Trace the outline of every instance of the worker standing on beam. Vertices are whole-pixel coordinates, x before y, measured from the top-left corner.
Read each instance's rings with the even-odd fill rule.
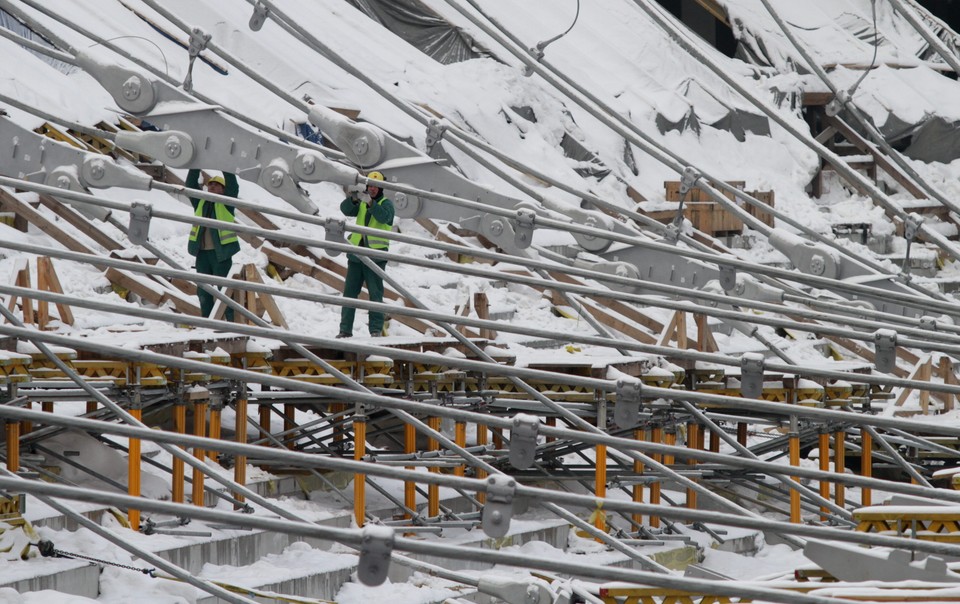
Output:
[[[368,183],[365,194],[351,193],[340,205],[341,213],[350,217],[356,216],[356,225],[387,231],[391,230],[394,218],[394,206],[392,201],[385,197],[383,189]],[[383,279],[353,254],[348,254],[348,266],[343,293],[345,297],[357,299],[365,282],[370,301],[383,302]],[[349,238],[350,243],[357,246],[386,251],[389,245],[389,240],[382,237],[352,233]],[[344,305],[341,309],[341,322],[337,338],[352,337],[356,309]],[[376,337],[383,335],[384,316],[381,312],[369,311],[369,331],[371,336]],[[384,175],[378,171],[368,173],[367,179],[384,181]],[[387,260],[373,260],[382,271],[386,268]]]
[[[233,257],[240,249],[238,238],[235,231],[223,228],[217,229],[193,224],[189,239],[188,252],[196,258],[196,272],[203,274],[227,277],[233,264]],[[231,223],[235,222],[235,206],[218,202],[207,202],[205,199],[190,198],[196,216]],[[237,198],[239,191],[238,181],[234,174],[223,171],[222,176],[215,176],[208,179],[205,187],[207,191],[214,194]],[[214,305],[214,296],[201,287],[198,288],[201,316],[209,317]],[[186,186],[192,189],[200,188],[200,169],[191,169],[188,173]],[[225,317],[227,321],[233,321],[234,309],[226,308]]]

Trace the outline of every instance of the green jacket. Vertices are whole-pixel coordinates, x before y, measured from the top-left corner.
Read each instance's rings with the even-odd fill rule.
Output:
[[[224,222],[234,222],[235,206],[216,202],[208,203],[203,199],[190,197],[195,212],[195,216],[200,217],[220,220]],[[213,229],[211,234],[217,258],[221,262],[229,259],[239,251],[240,247],[236,231],[225,229]],[[192,256],[197,256],[201,247],[201,242],[205,236],[206,227],[195,224],[191,230],[188,245],[188,251]],[[236,198],[239,192],[239,187],[236,175],[224,171],[225,190],[223,195]],[[196,190],[200,185],[200,169],[190,169],[185,185]]]
[[[380,195],[368,208],[366,204],[352,198],[344,199],[340,206],[341,211],[344,215],[357,218],[356,224],[367,227],[386,231],[390,231],[393,224],[395,210],[392,201],[384,196],[382,190]],[[352,233],[349,238],[350,242],[356,245],[373,249],[385,250],[389,249],[389,240],[383,237],[371,236],[364,236],[359,233]]]

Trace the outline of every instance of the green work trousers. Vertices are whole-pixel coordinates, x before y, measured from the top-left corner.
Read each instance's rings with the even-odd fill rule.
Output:
[[[216,250],[199,250],[196,259],[196,269],[197,273],[222,277],[228,277],[232,265],[232,257],[220,262],[217,258]],[[203,289],[198,286],[198,296],[200,304],[201,317],[209,317],[212,311],[215,301],[215,297]],[[233,309],[228,307],[225,311],[225,319],[232,322],[234,317],[234,313]]]
[[[348,265],[343,295],[348,298],[357,298],[365,282],[369,300],[375,302],[383,302],[383,280],[372,270],[351,254],[348,258]],[[352,335],[356,308],[342,306],[341,313],[340,334]],[[371,335],[382,335],[384,320],[384,313],[370,311],[369,316],[369,331]],[[375,264],[382,270],[386,268],[387,260],[374,260]]]

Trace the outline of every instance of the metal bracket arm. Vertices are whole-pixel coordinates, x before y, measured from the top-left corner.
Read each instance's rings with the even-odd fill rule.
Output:
[[[490,538],[502,538],[507,534],[512,516],[512,506],[516,488],[516,480],[506,475],[492,475],[487,477],[486,500],[482,514],[482,529]]]

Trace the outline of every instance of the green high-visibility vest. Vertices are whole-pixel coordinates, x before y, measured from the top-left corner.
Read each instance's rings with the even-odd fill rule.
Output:
[[[360,202],[356,223],[361,226],[387,231],[391,231],[392,225],[379,222],[371,212],[368,223],[367,210],[367,204]],[[373,235],[367,235],[367,243],[369,248],[374,249],[387,250],[389,246],[389,240],[385,238]],[[355,245],[360,245],[363,236],[359,233],[354,233],[350,234],[349,241]],[[383,202],[386,198],[381,198],[377,203],[378,205]]]
[[[215,231],[219,236],[219,242],[222,247],[238,241],[238,237],[235,231],[220,228]],[[234,215],[230,213],[224,205],[220,203],[214,203],[215,219],[226,222],[234,223],[235,219]],[[192,243],[198,241],[199,234],[201,226],[196,224],[192,226],[189,240]],[[194,216],[203,217],[204,206],[207,202],[202,198],[197,205]]]

